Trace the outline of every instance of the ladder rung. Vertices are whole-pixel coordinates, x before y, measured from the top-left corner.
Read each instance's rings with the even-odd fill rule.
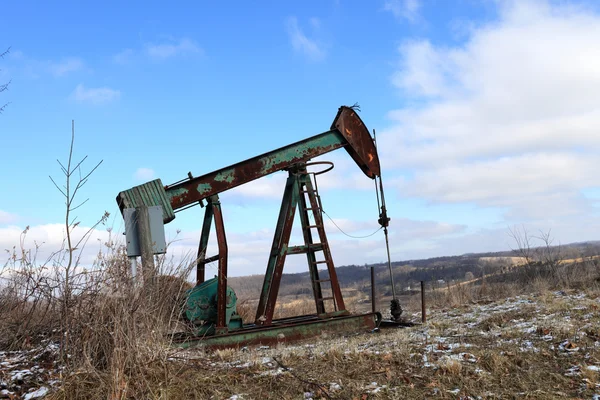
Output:
[[[209,263],[216,261],[219,259],[219,255],[218,254],[213,256],[203,259],[205,260],[199,260],[199,262],[202,262],[206,264]]]
[[[332,280],[330,279],[319,279],[314,281],[315,282],[320,282],[318,283],[325,282],[329,282]]]
[[[334,300],[334,297],[326,297],[322,298],[317,299],[321,302],[325,301],[326,300]]]
[[[316,264],[320,264],[327,263],[327,260],[323,260],[321,261],[315,261],[312,263]]]
[[[287,252],[287,254],[299,254],[306,253],[310,251],[316,252],[317,251],[323,251],[323,247],[322,243],[312,243],[314,244],[310,244],[302,246],[292,246],[288,247]]]
[[[318,224],[316,225],[308,225],[307,228],[309,229],[314,228],[318,228],[322,227],[322,225],[318,225]]]

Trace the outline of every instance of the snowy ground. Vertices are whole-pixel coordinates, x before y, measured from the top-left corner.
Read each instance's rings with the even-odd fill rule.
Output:
[[[57,358],[59,348],[56,344],[46,341],[42,346],[24,351],[10,351],[0,352],[0,398],[15,399],[20,398],[28,400],[43,398],[60,384],[60,367],[54,363]]]
[[[379,332],[326,338],[286,346],[246,348],[239,350],[225,350],[209,353],[192,349],[175,353],[169,361],[181,376],[179,393],[189,393],[192,398],[207,398],[241,400],[269,398],[296,399],[336,398],[340,399],[403,398],[477,399],[522,398],[552,399],[557,398],[600,399],[600,296],[583,292],[549,292],[539,295],[519,296],[496,302],[465,305],[459,308],[431,311],[427,324],[410,328],[385,329]],[[45,347],[22,352],[0,352],[0,398],[41,398],[60,387],[59,370],[52,362],[56,354],[56,346],[48,343]],[[184,398],[172,393],[171,398]]]

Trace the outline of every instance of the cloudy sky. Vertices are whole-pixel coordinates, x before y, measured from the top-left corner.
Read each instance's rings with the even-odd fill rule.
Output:
[[[393,260],[511,249],[515,245],[508,234],[511,227],[524,225],[530,232],[551,231],[556,244],[600,239],[598,153],[600,141],[600,10],[598,2],[458,0],[450,1],[401,0],[333,1],[262,2],[260,7],[243,2],[233,7],[188,2],[165,8],[165,2],[48,3],[31,1],[5,1],[0,32],[0,49],[11,48],[0,62],[0,83],[10,81],[9,90],[0,94],[0,105],[9,103],[0,116],[2,191],[0,202],[0,249],[9,249],[20,243],[21,232],[29,225],[25,247],[40,245],[41,257],[60,246],[63,239],[64,203],[49,177],[63,179],[58,161],[66,162],[72,119],[75,123],[75,159],[87,156],[82,172],[103,161],[79,194],[79,200],[89,199],[75,214],[81,222],[75,233],[80,235],[108,210],[111,218],[94,232],[84,258],[90,263],[109,229],[122,241],[123,224],[114,199],[120,191],[159,177],[164,185],[211,171],[328,130],[339,106],[360,103],[360,116],[370,129],[376,129],[390,218],[390,239]],[[337,266],[385,261],[383,232],[360,240],[345,235],[366,236],[376,231],[378,212],[373,182],[363,174],[342,149],[318,158],[335,162],[335,169],[318,180],[324,208],[335,224],[326,218],[333,255]],[[231,275],[264,273],[286,175],[281,172],[221,194],[229,243]],[[182,212],[165,228],[173,256],[186,255],[197,246],[203,209],[195,208]],[[286,272],[306,270],[302,256],[289,257]],[[300,244],[296,229],[293,244]]]

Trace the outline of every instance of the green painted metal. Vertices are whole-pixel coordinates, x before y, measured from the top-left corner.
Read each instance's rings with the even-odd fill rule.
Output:
[[[314,249],[313,251],[307,251],[306,254],[313,293],[317,314],[325,314],[325,306],[324,302],[317,300],[323,297],[321,285],[319,282],[319,272],[316,263],[316,257]],[[305,196],[301,196],[300,203],[300,210],[299,214],[302,227],[303,237],[305,242],[305,246],[309,247],[314,243],[311,230],[307,228],[310,224],[309,215],[307,209],[307,204]],[[301,174],[298,178],[296,183],[299,191],[304,187],[312,189],[309,174]]]
[[[201,335],[206,334],[214,334],[217,321],[217,300],[218,278],[214,277],[193,288],[186,291],[185,318],[197,326],[197,334]],[[225,322],[229,330],[242,329],[242,322],[236,310],[237,298],[235,293],[232,288],[228,286],[226,293],[226,305]]]
[[[121,210],[128,208],[133,208],[141,206],[162,206],[163,210],[163,222],[167,223],[171,221],[175,218],[175,215],[169,199],[160,179],[157,179],[152,181],[139,185],[127,190],[120,192],[117,197],[117,202]]]
[[[282,320],[274,320],[272,325],[265,327],[253,325],[228,334],[200,337],[186,337],[180,340],[173,340],[173,346],[183,348],[205,347],[210,348],[233,348],[254,345],[272,345],[280,343],[292,342],[324,335],[333,335],[342,333],[361,332],[368,332],[378,327],[382,319],[380,312],[367,314],[353,315],[327,319],[321,319],[316,316],[304,316]]]
[[[269,257],[263,285],[256,314],[255,322],[261,324],[267,322],[268,316],[275,306],[275,299],[271,305],[269,298],[276,299],[286,254],[285,248],[289,240],[291,233],[291,226],[293,222],[299,195],[297,188],[297,177],[291,174],[287,179],[282,200],[279,216]]]
[[[171,186],[166,189],[167,195],[173,209],[178,209],[202,200],[214,194],[220,193],[259,178],[286,168],[296,163],[306,161],[312,158],[345,146],[349,143],[338,130],[331,130],[280,148],[255,157],[189,180]]]
[[[214,214],[213,209],[212,202],[209,202],[205,209],[205,213],[201,233],[200,241],[197,256],[197,261],[196,284],[199,285],[205,281],[205,266],[206,252],[207,248]]]

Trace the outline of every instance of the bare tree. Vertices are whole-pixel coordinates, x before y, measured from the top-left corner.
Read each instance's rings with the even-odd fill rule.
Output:
[[[7,91],[11,83],[11,79],[6,83],[0,84],[0,93]],[[4,58],[10,51],[10,46],[8,49],[1,53],[0,54],[0,58]],[[7,102],[0,106],[0,113],[2,113],[7,106],[8,106],[9,102]]]
[[[77,240],[73,237],[73,231],[80,223],[72,213],[86,203],[88,199],[81,202],[75,200],[77,195],[92,174],[100,165],[102,161],[98,162],[89,172],[82,172],[82,165],[87,158],[86,156],[76,163],[73,159],[73,151],[75,135],[74,128],[74,121],[72,121],[72,131],[69,152],[66,165],[57,160],[64,175],[64,183],[61,188],[50,175],[51,180],[65,199],[65,239],[63,258],[58,262],[57,287],[61,302],[61,354],[67,355],[70,347],[70,338],[72,323],[71,309],[73,304],[73,297],[77,290],[77,282],[84,277],[85,272],[80,272],[76,269],[80,263],[82,252],[94,229],[100,224],[105,222],[110,215],[106,211],[103,216]]]
[[[542,275],[556,279],[560,279],[559,268],[563,263],[565,258],[563,250],[560,245],[553,245],[554,240],[551,234],[551,229],[546,232],[540,230],[538,235],[531,235],[523,225],[521,229],[515,228],[509,229],[509,234],[518,247],[512,250],[525,261],[525,267],[530,278],[540,277]],[[535,241],[539,243],[537,246],[533,246]]]
[[[531,244],[531,240],[532,238],[530,234],[523,225],[520,229],[516,227],[512,228],[509,228],[509,235],[514,241],[516,245],[516,249],[512,249],[518,256],[524,260],[526,265],[531,265],[534,261],[534,251]]]

